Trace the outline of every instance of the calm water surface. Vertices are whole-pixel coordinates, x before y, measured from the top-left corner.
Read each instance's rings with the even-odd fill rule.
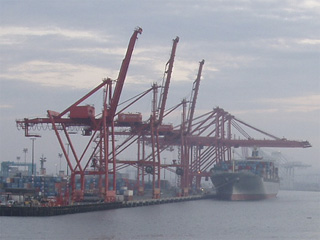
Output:
[[[175,240],[208,239],[216,239],[220,240],[229,239],[245,240],[256,239],[320,239],[320,192],[304,192],[280,191],[276,199],[245,202],[236,202],[212,200],[205,200],[132,208],[49,217],[0,217],[0,239],[6,240],[13,239],[50,239],[54,240],[61,239],[115,240],[140,239],[171,239]]]

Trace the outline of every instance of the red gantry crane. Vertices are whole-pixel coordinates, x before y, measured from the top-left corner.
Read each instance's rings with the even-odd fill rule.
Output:
[[[165,75],[164,73],[163,83],[161,87],[162,91],[159,103],[157,102],[158,86],[155,84],[148,90],[136,96],[134,100],[130,99],[130,103],[116,114],[118,117],[114,123],[117,128],[115,135],[125,137],[127,139],[118,141],[115,152],[116,164],[117,164],[116,169],[118,171],[130,166],[137,168],[137,181],[135,186],[139,195],[144,195],[145,181],[145,176],[149,174],[152,176],[152,198],[160,198],[160,172],[162,167],[160,159],[160,154],[163,149],[160,149],[158,145],[158,140],[161,135],[165,134],[173,129],[172,125],[163,125],[161,124],[164,114],[165,103],[168,95],[169,83],[170,83],[176,49],[179,38],[177,37],[173,40],[173,44],[170,58],[166,65]],[[152,113],[148,121],[143,122],[141,113],[124,113],[124,111],[152,91],[153,93]],[[137,142],[137,160],[124,159],[120,154],[125,153],[127,149]],[[148,145],[149,149],[145,149]]]
[[[189,105],[188,112],[186,111],[186,107],[187,103],[185,99],[182,102],[183,111],[182,116],[182,123],[180,127],[181,134],[180,151],[180,157],[179,161],[181,165],[176,169],[176,173],[180,178],[180,185],[183,197],[189,195],[189,186],[190,176],[189,165],[192,164],[192,158],[190,158],[190,152],[194,148],[188,144],[187,138],[190,133],[192,126],[196,103],[200,85],[201,77],[203,66],[205,61],[203,59],[199,64],[198,73],[196,79],[193,84]]]
[[[190,135],[190,131],[191,132],[194,115],[197,98],[199,90],[200,83],[203,66],[205,61],[203,59],[199,64],[199,68],[197,77],[193,84],[193,87],[191,96],[190,100],[190,104],[187,117],[187,123],[186,136]],[[193,146],[188,146],[187,143],[185,147],[187,150],[187,156],[190,156],[190,160],[186,160],[189,161],[191,166],[193,165],[193,157],[192,159],[193,153]],[[196,188],[199,189],[200,187],[201,177],[197,177],[196,182]],[[197,165],[195,170],[197,174],[198,173],[200,169],[199,170],[200,166],[199,161],[197,161]],[[185,185],[187,185],[189,179],[185,179]]]
[[[137,27],[130,39],[126,54],[123,60],[116,83],[115,89],[112,96],[112,79],[104,79],[102,83],[69,107],[60,113],[48,110],[48,118],[25,119],[17,121],[17,126],[25,130],[25,137],[39,137],[39,135],[31,134],[28,132],[35,127],[40,127],[46,124],[51,125],[56,135],[61,148],[67,161],[68,166],[71,171],[72,200],[82,200],[85,186],[84,183],[84,175],[99,175],[99,191],[105,202],[111,202],[115,201],[116,191],[116,170],[115,147],[114,138],[115,140],[114,119],[115,115],[133,51],[138,35],[142,33],[142,29]],[[75,148],[67,129],[77,127],[83,130],[84,135],[91,136],[83,152],[79,155]],[[91,96],[105,86],[105,92],[102,112],[100,118],[96,118],[95,109],[93,106],[83,105],[79,105]],[[60,132],[64,133],[65,138],[71,149],[71,154],[74,160],[73,162],[67,152]],[[76,175],[80,176],[81,181],[81,185],[80,189],[76,189]],[[90,162],[97,166],[94,170],[89,170]],[[94,150],[90,154],[89,149],[94,144]],[[104,185],[101,183],[104,179]]]
[[[288,140],[284,138],[280,138],[261,130],[238,119],[221,108],[217,107],[211,111],[193,119],[192,127],[189,133],[184,135],[176,133],[165,139],[163,145],[181,146],[181,161],[182,173],[181,184],[184,188],[184,194],[193,189],[199,190],[201,178],[205,177],[207,180],[210,176],[210,170],[215,163],[223,161],[232,161],[232,149],[242,147],[262,147],[285,148],[307,148],[312,147],[308,141],[300,141]],[[179,127],[184,130],[184,125]]]
[[[152,88],[145,93],[148,93],[151,89],[153,92],[152,109],[152,113],[149,119],[148,123],[144,123],[131,125],[131,131],[128,138],[125,142],[125,149],[126,148],[137,140],[138,148],[137,153],[138,157],[137,161],[117,161],[127,165],[135,166],[137,169],[137,187],[139,195],[144,195],[145,175],[150,174],[152,175],[152,198],[160,198],[160,180],[161,167],[160,152],[162,151],[159,147],[159,134],[162,134],[167,131],[171,131],[173,127],[170,125],[162,125],[162,121],[164,116],[165,107],[169,89],[176,49],[179,41],[179,37],[177,37],[173,40],[173,44],[170,57],[166,64],[159,102],[157,102],[158,88],[157,84],[153,84]],[[119,116],[126,116],[125,119],[137,119],[137,114],[126,114],[120,113]],[[151,144],[151,152],[148,156],[146,152],[146,144]],[[125,123],[120,119],[119,118],[121,124]],[[141,122],[141,121],[136,121],[136,123]]]
[[[166,79],[162,86],[159,100],[158,109],[153,109],[153,113],[150,119],[150,126],[152,150],[152,164],[153,194],[153,198],[160,198],[160,178],[161,160],[160,156],[159,135],[159,131],[161,131],[161,128],[165,110],[166,103],[168,95],[170,82],[173,68],[174,61],[177,45],[179,41],[179,37],[177,37],[173,40],[173,44],[170,57],[166,65],[165,76],[166,74]],[[157,88],[154,88],[154,97],[153,102],[156,103]]]

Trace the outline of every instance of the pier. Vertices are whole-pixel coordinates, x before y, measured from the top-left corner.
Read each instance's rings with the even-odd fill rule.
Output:
[[[194,196],[180,197],[176,197],[157,199],[145,199],[128,201],[118,202],[100,203],[78,204],[70,205],[66,206],[44,207],[30,206],[32,207],[18,206],[0,206],[0,216],[50,216],[70,214],[89,212],[96,211],[101,211],[113,209],[124,208],[138,207],[154,205],[170,203],[174,203],[186,201],[202,200],[203,199],[214,198],[214,195],[192,195]]]

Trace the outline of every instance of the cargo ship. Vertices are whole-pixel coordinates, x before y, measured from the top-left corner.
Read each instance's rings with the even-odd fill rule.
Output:
[[[278,169],[274,160],[266,160],[259,156],[259,152],[258,149],[253,149],[251,157],[248,157],[243,160],[235,160],[217,163],[211,171],[211,179],[216,191],[217,198],[227,200],[258,200],[276,197],[280,184],[278,173]]]

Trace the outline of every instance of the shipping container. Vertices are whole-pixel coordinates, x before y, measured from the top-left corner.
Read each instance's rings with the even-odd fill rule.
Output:
[[[133,190],[127,190],[125,191],[124,192],[124,196],[133,196]]]
[[[124,196],[122,195],[116,195],[116,201],[120,201],[120,202],[124,201]]]
[[[141,113],[122,113],[118,114],[118,123],[124,123],[122,124],[129,123],[141,123],[142,121],[142,117]]]
[[[165,125],[160,125],[158,128],[159,133],[163,133],[172,132],[173,130],[173,126],[169,124]]]
[[[81,118],[83,119],[93,117],[95,116],[95,108],[92,106],[88,105],[86,106],[76,106],[71,108],[70,111],[70,118]]]

